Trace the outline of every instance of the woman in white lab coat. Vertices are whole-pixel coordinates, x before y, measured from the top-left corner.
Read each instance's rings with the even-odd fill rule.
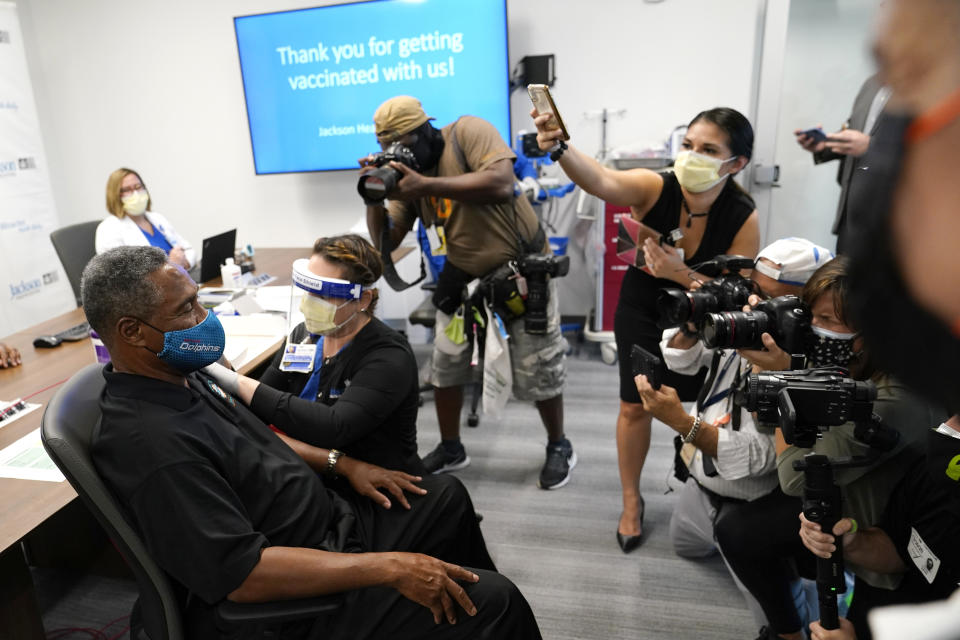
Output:
[[[195,250],[173,227],[164,216],[151,211],[151,199],[138,173],[129,168],[119,168],[109,175],[106,190],[106,202],[109,215],[96,227],[95,248],[98,254],[117,246],[156,246],[167,252],[171,261],[187,269],[193,267],[197,261]]]

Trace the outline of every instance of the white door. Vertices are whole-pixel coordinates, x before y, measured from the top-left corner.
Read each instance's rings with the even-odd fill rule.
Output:
[[[853,101],[864,79],[874,72],[869,50],[873,19],[881,0],[798,0],[788,4],[785,36],[777,39],[765,38],[763,48],[764,64],[774,66],[779,55],[780,76],[767,72],[764,65],[758,94],[757,141],[754,168],[779,165],[779,189],[752,183],[751,190],[761,210],[761,246],[781,237],[801,236],[833,250],[837,240],[830,232],[839,196],[837,181],[837,161],[815,166],[810,155],[796,144],[793,131],[822,125],[826,132],[837,131],[849,116]],[[767,32],[778,28],[783,19],[785,1],[767,0]],[[780,114],[773,132],[763,124],[775,107]]]

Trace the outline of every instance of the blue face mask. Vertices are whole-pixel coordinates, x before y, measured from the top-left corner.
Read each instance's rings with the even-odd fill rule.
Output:
[[[156,355],[161,361],[184,373],[196,371],[219,360],[225,348],[225,335],[223,327],[215,314],[208,311],[205,319],[198,324],[187,329],[163,332],[164,340],[164,349]],[[145,322],[143,323],[160,332],[156,327]]]

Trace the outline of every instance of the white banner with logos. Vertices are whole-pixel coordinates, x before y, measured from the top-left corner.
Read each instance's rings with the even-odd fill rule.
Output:
[[[40,130],[16,7],[12,2],[0,1],[0,337],[18,331],[69,310],[75,306],[72,290],[49,238],[50,233],[59,226],[51,190]]]

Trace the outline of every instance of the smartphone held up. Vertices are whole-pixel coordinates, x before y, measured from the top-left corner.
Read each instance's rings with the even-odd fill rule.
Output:
[[[532,103],[539,114],[550,114],[551,118],[548,120],[547,125],[550,129],[560,129],[562,133],[561,140],[568,141],[570,137],[556,106],[551,94],[548,86],[544,84],[531,84],[526,87]]]

